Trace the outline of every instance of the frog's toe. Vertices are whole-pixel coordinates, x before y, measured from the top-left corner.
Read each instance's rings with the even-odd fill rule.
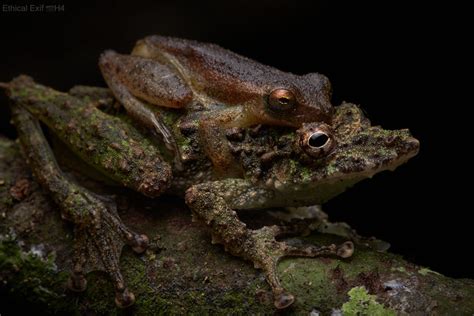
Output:
[[[146,235],[142,234],[138,235],[134,235],[133,241],[132,239],[130,242],[131,247],[132,246],[133,251],[139,254],[142,253],[148,248],[149,244],[149,239]]]
[[[116,290],[115,302],[118,307],[121,308],[125,308],[130,306],[134,304],[135,300],[135,295],[126,288],[125,287],[122,291],[120,290]]]
[[[354,246],[353,242],[349,241],[348,241],[338,246],[336,253],[337,255],[338,256],[342,258],[347,258],[352,256],[354,251]]]
[[[127,227],[121,220],[117,214],[115,202],[114,200],[108,201],[104,201],[104,205],[106,208],[102,208],[103,213],[102,216],[108,225],[103,228],[107,227],[108,233],[116,237],[112,237],[121,240],[132,248],[134,252],[138,253],[142,253],[148,248],[149,244],[149,238],[144,234],[140,234],[135,232]]]
[[[293,295],[286,292],[282,292],[281,294],[275,295],[274,300],[274,306],[278,309],[284,309],[292,305],[295,300],[294,296]]]
[[[72,272],[68,280],[67,286],[71,291],[78,292],[82,292],[86,290],[87,286],[87,281],[83,274],[82,273],[78,273]]]
[[[85,278],[85,274],[92,271],[105,271],[113,283],[116,292],[115,299],[117,306],[124,308],[133,304],[135,300],[134,294],[128,290],[124,279],[121,272],[119,262],[122,249],[125,244],[130,245],[136,252],[141,253],[149,246],[149,238],[145,235],[136,233],[123,224],[117,213],[114,203],[104,199],[100,199],[84,190],[84,202],[76,206],[78,209],[82,210],[82,214],[87,214],[87,216],[72,218],[76,224],[75,231],[75,247],[73,259],[73,270],[70,278],[68,282],[69,288],[74,291],[81,291],[85,290],[87,283]]]

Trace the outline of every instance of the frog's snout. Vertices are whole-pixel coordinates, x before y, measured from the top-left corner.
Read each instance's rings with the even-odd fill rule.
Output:
[[[108,62],[112,61],[112,60],[117,58],[119,55],[118,53],[112,50],[106,50],[100,55],[99,60],[99,65],[102,66],[107,66]]]
[[[408,137],[403,143],[403,145],[400,150],[400,155],[407,155],[410,157],[412,157],[418,154],[420,146],[420,144],[419,140],[413,137]]]
[[[113,50],[109,49],[104,51],[103,51],[101,55],[101,57],[104,56],[104,57],[115,56],[119,54]]]
[[[419,151],[420,145],[420,144],[419,140],[413,137],[412,137],[407,140],[407,146],[413,150],[411,151],[416,151],[415,154]]]
[[[383,138],[385,138],[381,145],[387,148],[395,150],[397,156],[408,156],[408,158],[415,156],[419,152],[420,144],[419,140],[413,137],[408,129],[401,129],[403,130],[392,131],[392,134],[389,136]]]

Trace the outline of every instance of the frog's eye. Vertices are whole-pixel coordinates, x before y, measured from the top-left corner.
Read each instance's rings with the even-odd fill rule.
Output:
[[[275,89],[270,93],[268,99],[269,108],[275,111],[287,111],[293,109],[296,103],[296,99],[294,94],[290,90],[284,89]]]
[[[313,127],[309,128],[300,134],[300,147],[309,155],[315,158],[318,158],[328,154],[334,147],[336,143],[329,127],[323,123],[317,127]]]
[[[308,141],[308,145],[313,148],[317,148],[318,149],[324,147],[330,140],[329,136],[326,133],[322,132],[315,132],[309,137]]]

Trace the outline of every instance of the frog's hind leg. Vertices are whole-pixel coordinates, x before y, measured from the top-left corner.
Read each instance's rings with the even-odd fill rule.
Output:
[[[304,256],[308,257],[327,256],[335,256],[343,258],[351,256],[353,251],[353,245],[350,241],[338,246],[332,245],[319,247],[312,245],[291,245],[286,242],[278,241],[274,238],[283,235],[294,234],[300,231],[304,231],[307,227],[301,224],[281,226],[266,226],[257,230],[248,229],[245,224],[238,217],[234,209],[264,208],[268,206],[275,197],[274,192],[265,188],[257,187],[245,180],[239,179],[228,179],[220,181],[204,183],[193,186],[186,193],[186,202],[196,216],[206,222],[212,229],[212,236],[213,242],[223,244],[226,250],[233,254],[244,258],[253,262],[255,267],[262,269],[274,295],[274,304],[276,308],[281,309],[288,307],[294,302],[294,296],[281,285],[277,272],[278,261],[285,256]]]
[[[183,108],[192,101],[193,94],[184,81],[170,66],[165,65],[153,60],[137,56],[122,55],[111,51],[106,51],[100,56],[99,65],[102,73],[106,82],[114,95],[132,117],[137,121],[161,135],[168,149],[175,153],[175,157],[179,157],[179,151],[175,140],[168,128],[164,123],[158,112],[151,111],[140,99],[144,100],[152,104],[172,108]]]
[[[62,216],[75,224],[75,248],[73,272],[69,282],[70,288],[77,291],[84,290],[86,285],[85,273],[95,270],[103,270],[110,276],[114,284],[116,292],[116,302],[118,306],[125,307],[134,303],[134,295],[128,289],[125,284],[119,268],[119,259],[122,248],[125,243],[131,245],[135,251],[140,252],[144,251],[148,244],[148,238],[144,235],[137,234],[128,229],[121,221],[117,214],[114,205],[110,203],[68,179],[61,171],[58,166],[51,150],[40,128],[38,121],[19,105],[12,105],[12,118],[18,132],[18,136],[29,165],[38,181],[50,194],[56,204],[60,207]]]

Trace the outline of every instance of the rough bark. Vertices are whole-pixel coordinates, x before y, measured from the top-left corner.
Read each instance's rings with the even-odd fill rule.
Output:
[[[210,232],[202,223],[192,222],[189,211],[181,200],[168,197],[152,200],[123,189],[112,188],[86,179],[84,184],[102,193],[116,194],[121,218],[135,230],[148,234],[152,241],[152,247],[139,257],[126,247],[122,254],[121,263],[124,275],[137,298],[136,304],[127,311],[141,315],[195,313],[216,314],[274,314],[271,294],[262,274],[248,263],[225,252],[221,246],[211,244]],[[88,289],[83,293],[72,293],[65,288],[72,251],[72,227],[61,219],[57,208],[34,181],[15,142],[0,137],[0,302],[0,313],[9,307],[18,311],[26,307],[48,312],[64,313],[119,314],[124,312],[115,307],[112,285],[102,273],[88,274]],[[316,311],[326,314],[342,309],[346,315],[355,312],[370,314],[416,313],[425,314],[472,314],[474,310],[474,280],[452,279],[404,260],[401,256],[358,246],[353,257],[346,260],[323,258],[288,258],[280,263],[279,270],[284,285],[297,296],[297,302],[285,313],[306,314]],[[340,237],[315,233],[302,239],[316,243],[341,242]],[[252,225],[261,225],[269,217],[262,213],[243,216]]]

